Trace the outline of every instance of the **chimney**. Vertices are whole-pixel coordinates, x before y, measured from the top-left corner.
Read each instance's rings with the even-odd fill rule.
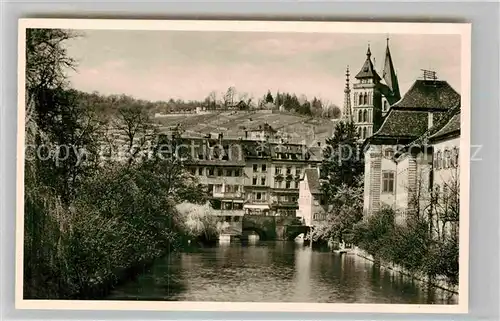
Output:
[[[430,112],[428,114],[428,128],[429,130],[432,126],[433,128],[433,114],[434,113]]]

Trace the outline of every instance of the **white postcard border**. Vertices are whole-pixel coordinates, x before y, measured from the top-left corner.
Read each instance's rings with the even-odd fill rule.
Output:
[[[249,21],[209,20],[147,20],[73,19],[20,19],[18,34],[18,106],[16,208],[16,255],[15,292],[15,308],[20,309],[89,310],[133,310],[156,311],[232,311],[285,312],[396,313],[467,313],[469,297],[469,219],[470,177],[470,146],[471,24],[467,23],[416,23],[364,22]],[[378,304],[295,303],[216,302],[177,302],[161,301],[57,300],[24,300],[23,295],[23,252],[24,216],[24,156],[25,120],[25,31],[29,28],[94,29],[123,30],[218,31],[249,32],[354,33],[376,34],[384,33],[397,34],[455,34],[461,36],[461,101],[460,184],[461,188],[459,262],[459,302],[455,305]]]

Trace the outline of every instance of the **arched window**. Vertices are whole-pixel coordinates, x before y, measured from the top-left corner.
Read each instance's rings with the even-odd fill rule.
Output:
[[[387,111],[388,107],[388,102],[386,101],[384,101],[383,106],[383,110],[384,112]]]
[[[364,110],[363,116],[363,120],[364,122],[368,122],[369,121],[368,118],[368,111],[366,110]]]
[[[359,105],[362,105],[363,103],[363,93],[360,93],[359,96]]]
[[[365,126],[363,129],[363,138],[366,138],[367,136],[367,129]]]
[[[359,110],[358,115],[358,122],[363,122],[362,115],[362,110]]]
[[[368,104],[368,97],[367,93],[364,93],[364,102],[363,102],[365,105]]]
[[[362,134],[361,129],[359,126],[357,132],[358,130],[358,135],[361,139],[362,138],[361,135]]]

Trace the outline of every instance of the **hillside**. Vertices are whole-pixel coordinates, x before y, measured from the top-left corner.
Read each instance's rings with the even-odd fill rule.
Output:
[[[259,111],[231,111],[229,112],[216,112],[208,114],[177,115],[171,114],[167,116],[154,118],[160,125],[160,130],[166,132],[171,128],[178,125],[189,135],[199,136],[203,136],[210,133],[223,133],[224,137],[229,138],[243,138],[246,130],[254,129],[267,123],[273,128],[288,135],[290,142],[302,142],[304,139],[308,145],[317,141],[324,142],[325,138],[331,137],[334,125],[334,121],[323,118],[315,118],[294,114],[274,112],[274,113]]]

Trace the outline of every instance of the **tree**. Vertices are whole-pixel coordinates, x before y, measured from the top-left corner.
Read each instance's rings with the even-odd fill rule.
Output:
[[[267,95],[265,97],[265,102],[268,103],[273,103],[274,101],[273,97],[270,91],[268,89]]]
[[[236,94],[236,90],[235,87],[232,86],[228,88],[225,94],[223,94],[223,103],[225,107],[228,107],[230,105],[232,106],[234,103],[234,98]]]
[[[326,140],[326,146],[324,150],[324,156],[321,168],[321,177],[327,181],[322,187],[328,204],[332,203],[339,187],[343,185],[350,187],[356,187],[362,184],[361,176],[364,170],[363,156],[361,152],[356,129],[354,123],[350,122],[339,121],[335,127],[333,137]]]
[[[332,105],[331,108],[331,117],[335,119],[339,119],[340,118],[342,114],[342,110],[337,106],[336,105]]]
[[[323,106],[322,101],[314,97],[312,102],[311,105],[311,113],[312,115],[317,117],[322,116],[323,112]]]
[[[205,100],[207,103],[207,109],[215,109],[215,107],[217,99],[217,95],[216,91],[211,91],[208,96],[207,96]]]
[[[355,186],[348,186],[344,184],[337,189],[336,193],[331,200],[327,212],[327,219],[314,231],[313,240],[321,240],[325,241],[330,240],[334,240],[352,242],[350,235],[352,235],[354,225],[362,219],[363,215],[363,189],[361,185]]]
[[[117,130],[127,137],[127,151],[129,158],[129,163],[132,163],[135,158],[142,152],[144,152],[144,148],[146,144],[151,142],[151,140],[156,133],[155,127],[153,125],[147,112],[143,108],[142,106],[136,103],[132,103],[131,105],[125,105],[120,107],[118,111],[118,116],[115,122],[115,126]]]
[[[215,210],[207,203],[203,205],[192,204],[187,202],[184,202],[177,205],[176,208],[180,215],[180,223],[184,231],[188,237],[197,239],[208,240],[215,240],[221,232],[230,225],[226,222],[222,222],[218,217]]]
[[[69,30],[53,29],[26,29],[26,118],[25,120],[27,124],[31,121],[34,113],[36,113],[39,106],[35,101],[42,96],[44,91],[48,89],[62,88],[67,85],[66,74],[66,69],[74,69],[76,65],[76,61],[67,55],[67,50],[64,45],[65,42],[79,35]]]

